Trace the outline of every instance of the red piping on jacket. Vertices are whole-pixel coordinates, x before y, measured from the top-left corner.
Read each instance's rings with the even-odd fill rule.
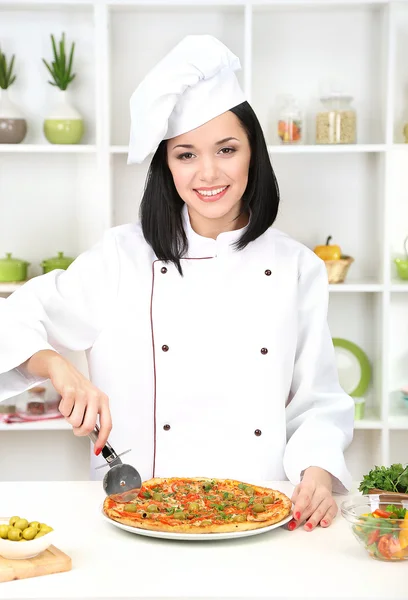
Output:
[[[156,431],[157,427],[156,422],[156,371],[155,348],[154,332],[153,323],[153,299],[154,291],[155,273],[154,266],[156,262],[163,262],[157,259],[152,264],[152,287],[151,291],[150,314],[151,328],[152,342],[154,383],[154,447],[153,468],[153,472],[152,477],[155,478],[156,451]],[[194,258],[180,259],[183,260],[207,260],[215,257],[202,257],[200,258]]]

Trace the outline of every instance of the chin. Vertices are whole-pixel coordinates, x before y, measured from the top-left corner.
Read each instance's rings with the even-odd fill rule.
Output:
[[[232,212],[234,214],[239,212],[239,207],[238,203],[232,205],[228,203],[228,205],[219,201],[212,203],[201,203],[197,204],[197,202],[191,203],[190,206],[195,212],[202,216],[206,218],[215,219],[219,219],[224,217]]]

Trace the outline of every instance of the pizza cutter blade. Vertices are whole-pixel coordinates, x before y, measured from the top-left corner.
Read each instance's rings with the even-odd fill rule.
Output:
[[[103,481],[103,487],[107,495],[120,493],[134,489],[140,489],[142,485],[142,480],[138,471],[133,466],[121,462],[120,456],[130,451],[130,449],[118,455],[107,441],[101,452],[107,463],[109,470],[105,475]],[[87,436],[95,443],[99,434],[99,428],[96,424],[94,430]],[[96,468],[107,467],[105,465]]]

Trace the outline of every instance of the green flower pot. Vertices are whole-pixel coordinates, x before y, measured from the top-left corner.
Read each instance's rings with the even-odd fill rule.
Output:
[[[78,111],[69,103],[67,96],[67,91],[60,90],[58,94],[56,106],[44,121],[43,131],[46,138],[51,144],[78,144],[82,139],[84,132],[84,123],[82,118]]]

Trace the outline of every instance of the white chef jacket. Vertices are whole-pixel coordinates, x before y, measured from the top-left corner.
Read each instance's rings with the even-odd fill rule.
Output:
[[[109,396],[113,427],[109,441],[117,452],[132,448],[125,460],[138,469],[144,481],[152,477],[189,477],[196,476],[233,478],[248,482],[289,479],[294,485],[300,481],[304,469],[315,465],[332,473],[335,491],[342,492],[352,483],[343,455],[353,436],[354,403],[339,385],[332,342],[327,323],[328,283],[325,265],[312,251],[273,227],[239,252],[233,247],[243,230],[220,233],[216,239],[202,237],[192,229],[186,206],[182,216],[188,240],[188,252],[182,260],[183,278],[173,264],[159,261],[143,236],[140,222],[108,229],[100,243],[78,257],[67,270],[56,270],[30,280],[8,298],[0,300],[0,402],[38,384],[43,379],[29,375],[20,365],[36,352],[48,348],[63,354],[67,351],[86,351],[91,382]],[[93,470],[105,460],[91,454],[91,478],[102,478],[105,470]]]

